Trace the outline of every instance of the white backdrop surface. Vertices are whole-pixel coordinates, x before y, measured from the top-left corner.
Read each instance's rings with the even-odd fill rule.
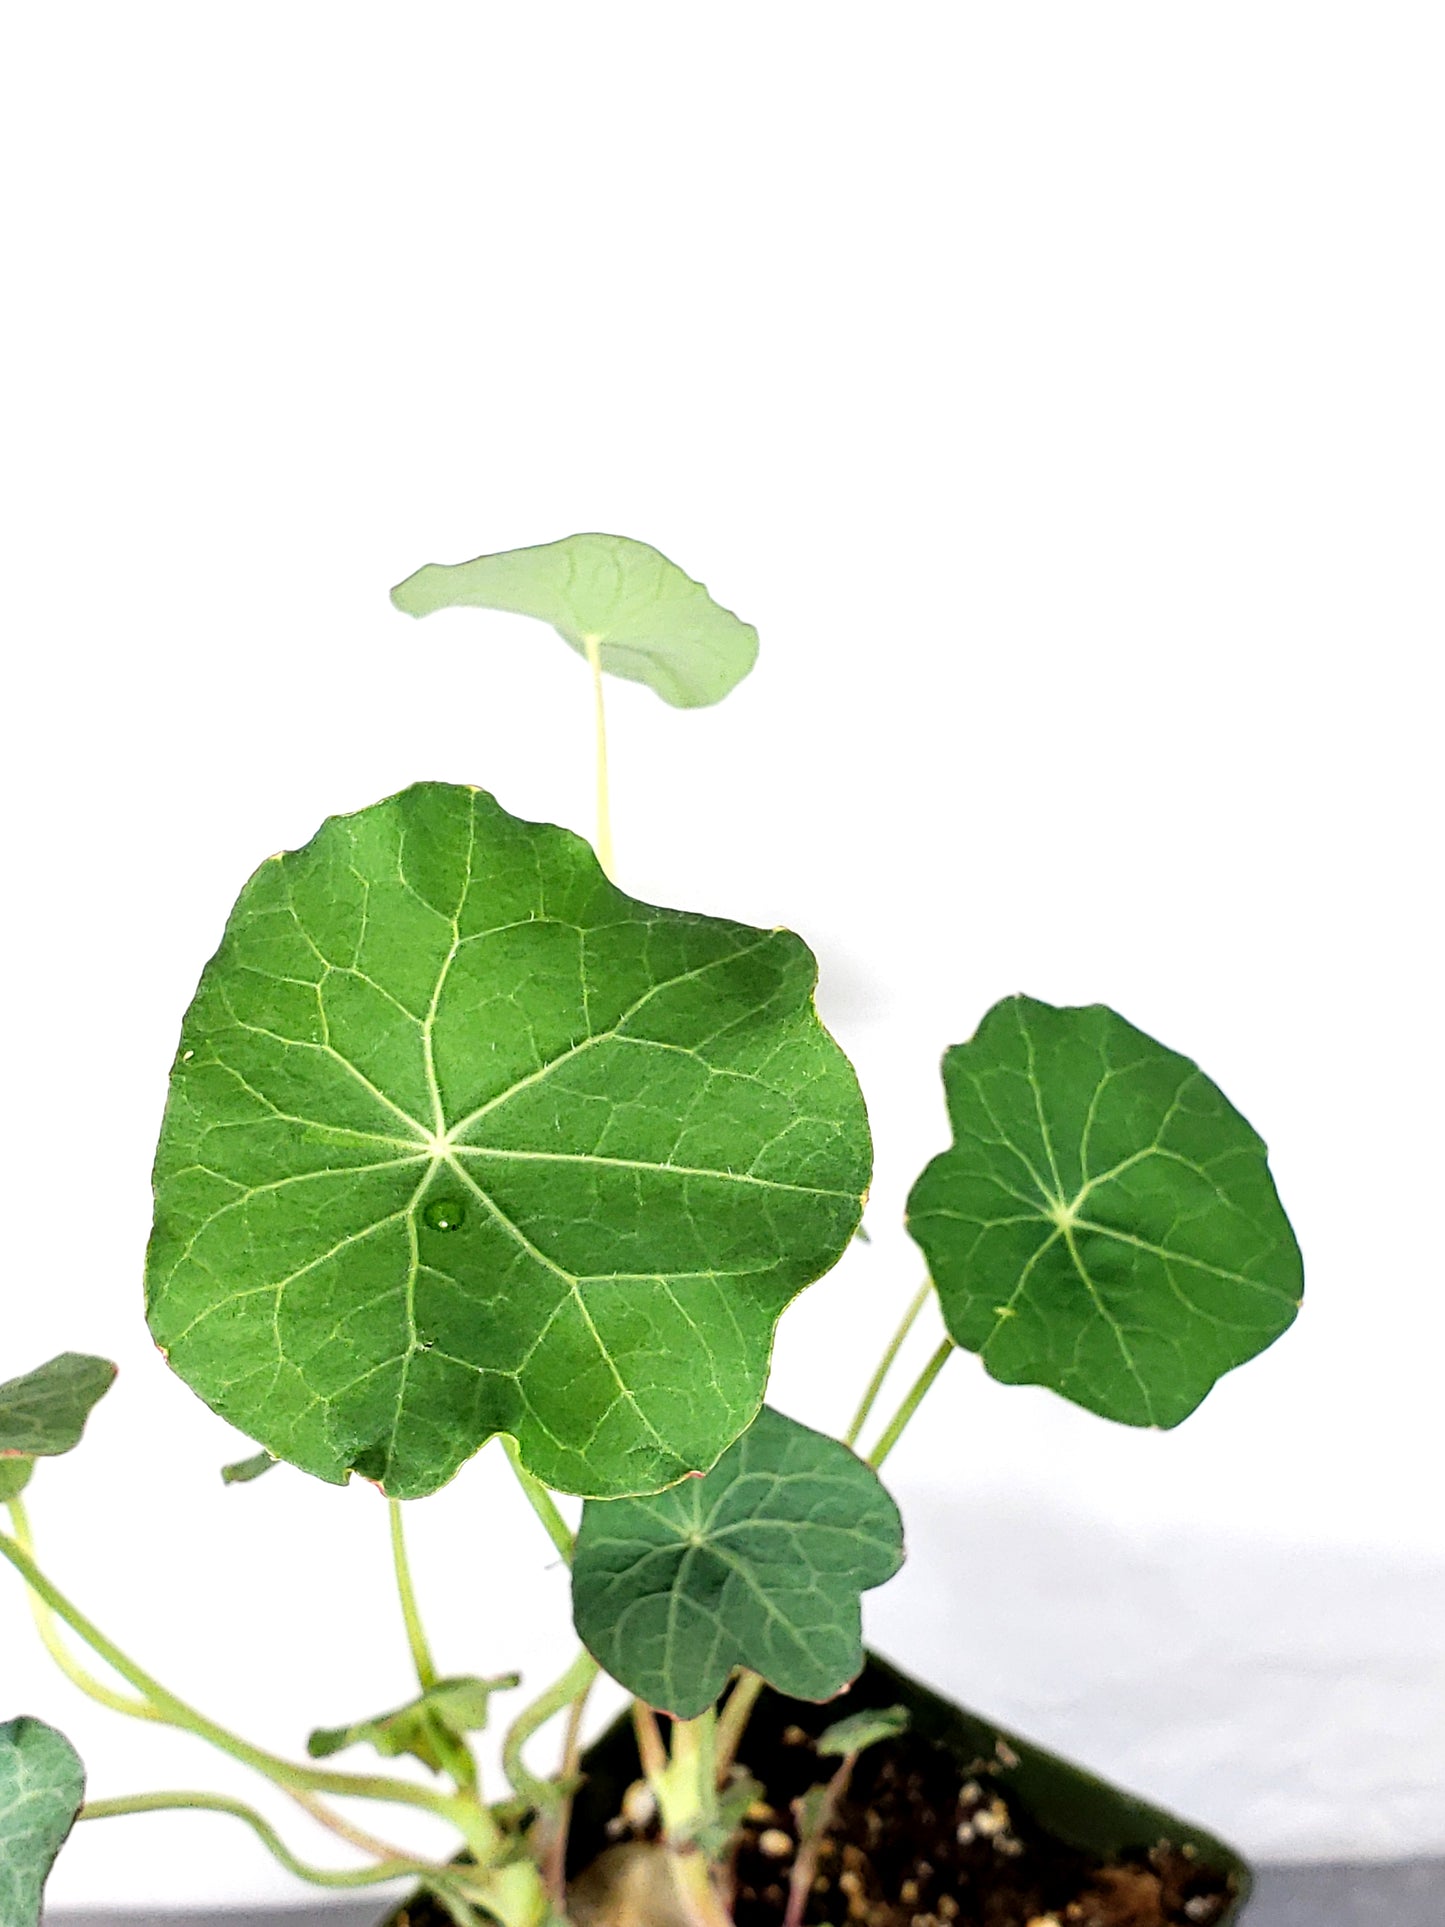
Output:
[[[278,1749],[406,1694],[380,1500],[290,1474],[223,1493],[215,1469],[245,1447],[162,1366],[139,1313],[150,1161],[178,1019],[241,884],[260,858],[420,776],[480,782],[517,813],[590,828],[590,702],[583,665],[540,625],[464,612],[410,624],[385,593],[416,566],[599,527],[655,542],[762,631],[757,672],[718,710],[679,715],[630,685],[611,694],[620,882],[638,896],[801,930],[822,957],[821,1008],[858,1063],[879,1139],[872,1237],[783,1321],[772,1397],[802,1419],[839,1426],[920,1272],[899,1220],[909,1182],[946,1136],[936,1060],[1004,993],[1107,1002],[1202,1064],[1265,1134],[1309,1267],[1299,1325],[1171,1435],[1124,1431],[954,1359],[889,1468],[909,1525],[911,1564],[870,1606],[871,1636],[918,1673],[1271,1856],[1445,1851],[1445,1519],[1440,1502],[1439,849],[1445,20],[1432,5],[585,5],[61,4],[10,13],[0,55],[5,180],[6,885],[7,1240],[0,1378],[69,1347],[112,1354],[124,1368],[81,1453],[38,1474],[31,1507],[46,1566],[166,1683]],[[564,1578],[492,1449],[411,1518],[421,1590],[445,1667],[549,1676],[570,1656]],[[177,1816],[83,1828],[52,1883],[57,1903],[243,1902],[295,1892],[232,1821]],[[43,1661],[15,1586],[0,1579],[0,1715],[40,1714],[76,1738],[98,1793],[247,1782],[186,1738],[127,1725],[81,1700]]]

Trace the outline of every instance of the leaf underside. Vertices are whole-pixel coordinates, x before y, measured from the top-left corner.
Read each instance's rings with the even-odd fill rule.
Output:
[[[1173,1427],[1195,1409],[1221,1375],[1266,1348],[1295,1318],[1302,1291],[1301,1256],[1268,1170],[1264,1142],[1192,1061],[1158,1044],[1105,1007],[1060,1008],[1014,996],[990,1010],[972,1041],[946,1053],[944,1079],[955,1144],[928,1165],[910,1196],[908,1225],[929,1262],[949,1334],[1003,1382],[1040,1384],[1105,1417],[1135,1425]]]
[[[84,1796],[84,1769],[74,1750],[62,1735],[37,1720],[23,1718],[0,1724],[0,1927],[38,1927],[45,1883],[55,1859],[70,1832]]]
[[[393,1712],[343,1728],[317,1730],[308,1739],[308,1752],[312,1758],[326,1758],[360,1743],[368,1745],[384,1758],[415,1757],[436,1774],[448,1770],[450,1741],[464,1741],[468,1734],[486,1729],[492,1694],[513,1689],[520,1683],[516,1674],[487,1679],[471,1676],[443,1679],[413,1701]]]
[[[435,1490],[494,1432],[512,1433],[531,1472],[559,1490],[608,1495],[657,1489],[714,1462],[756,1413],[780,1311],[844,1251],[859,1219],[872,1148],[852,1068],[815,1016],[815,960],[797,937],[643,905],[610,885],[585,842],[560,828],[518,821],[478,790],[427,783],[351,816],[330,819],[304,849],[268,861],[245,888],[185,1020],[155,1167],[156,1217],[148,1259],[149,1322],[176,1371],[222,1415],[273,1454],[334,1482],[356,1470],[403,1497]]]
[[[66,1352],[24,1376],[0,1384],[0,1458],[59,1456],[79,1445],[89,1413],[114,1382],[118,1368],[108,1360]]]
[[[696,707],[718,703],[753,667],[758,651],[757,631],[712,600],[706,589],[650,545],[615,535],[586,532],[547,544],[483,556],[455,565],[427,564],[392,590],[392,601],[402,611],[418,617],[448,607],[471,606],[523,614],[548,621],[577,652],[586,655],[588,638],[596,639],[602,668],[610,674],[646,684],[673,707]]]
[[[752,1426],[708,1475],[652,1497],[585,1505],[574,1558],[574,1617],[579,1636],[604,1668],[633,1694],[679,1717],[693,1718],[718,1698],[733,1667],[751,1667],[781,1693],[823,1701],[850,1683],[862,1666],[860,1594],[890,1578],[902,1562],[902,1526],[896,1506],[872,1469],[840,1443],[764,1407]]]

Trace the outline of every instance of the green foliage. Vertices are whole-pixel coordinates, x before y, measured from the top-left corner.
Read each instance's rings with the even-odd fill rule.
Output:
[[[1003,1382],[1041,1384],[1106,1417],[1132,1424],[1173,1427],[1194,1410],[1220,1376],[1268,1346],[1294,1320],[1302,1291],[1301,1257],[1269,1174],[1263,1141],[1191,1060],[1165,1048],[1102,1006],[1062,1009],[1015,996],[990,1010],[971,1042],[948,1051],[943,1075],[956,1143],[927,1166],[910,1196],[908,1226],[929,1260],[949,1334]]]
[[[26,1488],[34,1470],[34,1460],[26,1457],[0,1457],[0,1503],[6,1503],[20,1496]]]
[[[0,1725],[0,1927],[38,1927],[44,1887],[56,1855],[68,1837],[84,1796],[84,1768],[65,1736],[35,1719],[21,1718]]]
[[[392,601],[402,611],[418,617],[448,607],[469,606],[519,613],[545,620],[578,652],[586,655],[589,637],[598,649],[603,670],[645,684],[674,707],[696,707],[720,702],[753,667],[758,649],[757,631],[714,602],[703,587],[649,545],[624,537],[588,532],[543,545],[483,556],[458,565],[426,565],[392,591]]]
[[[312,1758],[325,1758],[358,1744],[368,1745],[385,1758],[414,1757],[436,1774],[451,1769],[457,1743],[487,1726],[491,1695],[517,1687],[520,1676],[513,1674],[487,1679],[469,1676],[444,1679],[411,1702],[387,1714],[343,1728],[315,1730],[308,1738],[308,1751]]]
[[[574,1618],[579,1636],[605,1669],[638,1697],[687,1720],[717,1699],[734,1667],[749,1667],[782,1693],[822,1701],[842,1689],[862,1667],[860,1594],[890,1578],[902,1562],[902,1527],[896,1507],[874,1472],[843,1445],[765,1407],[750,1429],[707,1475],[652,1497],[585,1505],[574,1558]]]
[[[222,1467],[221,1480],[227,1486],[253,1482],[272,1470],[278,1462],[269,1452],[262,1451],[243,1460],[233,1462]]]
[[[904,1706],[895,1705],[886,1708],[866,1709],[848,1716],[826,1728],[817,1740],[817,1751],[822,1757],[854,1758],[868,1748],[885,1740],[900,1736],[909,1726],[909,1712]]]
[[[780,1311],[844,1251],[859,1221],[872,1150],[856,1077],[814,1011],[815,959],[797,937],[637,903],[605,880],[588,845],[563,829],[516,820],[481,791],[430,783],[324,826],[304,849],[269,860],[245,888],[185,1020],[155,1167],[156,1215],[148,1262],[149,1321],[176,1371],[221,1414],[276,1455],[333,1482],[355,1469],[401,1498],[435,1490],[494,1432],[512,1433],[530,1470],[553,1487],[598,1496],[654,1490],[713,1463],[756,1413]]]
[[[112,1362],[86,1355],[67,1353],[52,1359],[34,1371],[0,1385],[0,1503],[18,1498],[28,1484],[36,1457],[63,1455],[78,1446],[91,1410],[113,1383],[118,1369]]]

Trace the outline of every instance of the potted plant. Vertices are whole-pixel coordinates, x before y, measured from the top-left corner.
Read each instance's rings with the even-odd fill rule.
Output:
[[[393,596],[412,615],[464,603],[548,619],[590,665],[599,730],[597,850],[562,828],[518,820],[482,790],[428,782],[323,826],[305,848],[268,859],[246,884],[182,1025],[156,1163],[146,1302],[152,1334],[182,1380],[262,1448],[225,1476],[248,1481],[282,1460],[332,1484],[360,1474],[387,1495],[400,1604],[418,1681],[410,1703],[310,1737],[306,1761],[272,1755],[183,1701],[114,1643],[36,1559],[24,1494],[38,1462],[73,1448],[114,1367],[71,1353],[0,1385],[0,1551],[29,1591],[42,1637],[73,1682],[120,1713],[187,1729],[247,1764],[361,1854],[339,1871],[303,1865],[266,1819],[228,1797],[166,1791],[85,1803],[83,1767],[62,1735],[26,1717],[0,1727],[0,1927],[35,1927],[48,1872],[73,1823],[180,1806],[233,1814],[297,1875],[329,1890],[415,1883],[397,1922],[775,1927],[827,1921],[1219,1927],[1238,1918],[1249,1878],[1223,1844],[933,1695],[861,1645],[860,1597],[899,1568],[903,1526],[879,1471],[956,1348],[976,1352],[996,1379],[1046,1386],[1115,1422],[1171,1427],[1296,1316],[1301,1264],[1257,1135],[1197,1066],[1109,1011],[1005,997],[943,1061],[953,1140],[917,1178],[907,1218],[928,1272],[838,1440],[763,1404],[775,1322],[857,1236],[872,1164],[867,1112],[852,1068],[814,1010],[815,963],[799,937],[637,902],[610,880],[603,675],[639,679],[679,707],[719,701],[753,665],[757,635],[654,549],[621,537],[590,535],[416,573]],[[410,1579],[402,1515],[494,1437],[571,1574],[578,1654],[505,1726],[505,1790],[483,1786],[472,1742],[519,1680],[438,1674]],[[424,1811],[452,1826],[455,1850],[432,1859],[389,1844],[389,1822],[356,1820],[357,1804]],[[903,1337],[935,1296],[948,1334],[913,1384],[889,1391]],[[587,1695],[603,1669],[633,1695],[631,1713],[583,1755]],[[526,1750],[547,1722],[561,1723],[560,1766],[544,1776]],[[574,1535],[552,1495],[584,1498]]]

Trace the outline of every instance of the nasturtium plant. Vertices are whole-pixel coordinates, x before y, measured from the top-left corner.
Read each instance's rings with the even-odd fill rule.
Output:
[[[904,1558],[902,1526],[896,1505],[873,1470],[844,1445],[764,1406],[752,1426],[708,1474],[653,1496],[584,1506],[574,1559],[574,1612],[578,1634],[603,1668],[638,1697],[683,1719],[695,1718],[721,1694],[733,1669],[745,1666],[785,1695],[824,1701],[848,1685],[862,1667],[860,1594],[892,1577]]]
[[[304,849],[267,861],[244,890],[184,1023],[155,1170],[156,1217],[148,1267],[150,1326],[174,1367],[215,1409],[275,1455],[331,1481],[357,1470],[403,1498],[436,1489],[493,1433],[514,1435],[528,1469],[554,1487],[596,1496],[651,1491],[712,1464],[755,1415],[776,1320],[795,1293],[835,1263],[857,1227],[870,1172],[870,1138],[855,1075],[813,1008],[816,962],[799,938],[636,902],[607,881],[586,844],[565,830],[515,819],[482,791],[429,783],[324,826]]]
[[[59,1733],[39,1720],[22,1718],[0,1724],[0,1927],[38,1927],[45,1883],[54,1861],[69,1834],[83,1800],[85,1771],[71,1744]]]
[[[486,555],[456,565],[426,565],[392,590],[392,601],[403,612],[419,617],[445,608],[465,606],[518,613],[548,621],[579,655],[596,654],[604,672],[648,685],[666,702],[682,709],[714,704],[724,698],[754,666],[758,649],[757,630],[715,602],[704,588],[654,548],[630,538],[586,532],[542,545]]]
[[[1058,1008],[1018,995],[995,1005],[969,1043],[948,1051],[943,1074],[956,1143],[930,1163],[909,1198],[908,1225],[928,1260],[949,1334],[1001,1381],[1041,1384],[1106,1417],[1135,1425],[1173,1427],[1194,1410],[1220,1376],[1268,1346],[1294,1320],[1303,1288],[1300,1254],[1269,1173],[1263,1141],[1191,1060],[1162,1046],[1105,1007]]]
[[[627,1692],[644,1786],[630,1788],[615,1826],[661,1837],[635,1842],[645,1917],[686,1927],[728,1927],[738,1829],[772,1790],[749,1717],[764,1690],[838,1705],[816,1746],[829,1777],[784,1800],[795,1834],[782,1927],[802,1927],[858,1754],[897,1742],[905,1715],[848,1703],[863,1662],[862,1602],[903,1560],[902,1521],[878,1473],[956,1350],[976,1351],[995,1378],[1041,1385],[1126,1424],[1174,1425],[1296,1315],[1301,1262],[1258,1136],[1198,1068],[1112,1013],[1006,998],[943,1063],[953,1140],[914,1184],[907,1221],[929,1268],[840,1440],[763,1404],[777,1320],[859,1237],[873,1149],[857,1077],[814,1009],[815,960],[799,936],[638,901],[614,882],[606,771],[604,677],[631,677],[682,709],[720,700],[754,664],[757,634],[653,548],[618,536],[584,535],[411,575],[393,596],[411,614],[462,604],[541,617],[589,660],[597,747],[596,851],[566,828],[518,819],[480,788],[429,781],[324,824],[304,847],[266,860],[244,887],[183,1020],[157,1152],[146,1286],[149,1326],[177,1374],[255,1445],[221,1479],[246,1488],[281,1461],[333,1484],[357,1475],[379,1487],[416,1694],[386,1714],[311,1732],[304,1760],[269,1752],[181,1699],[108,1638],[39,1563],[25,1500],[36,1460],[74,1448],[115,1367],[72,1353],[0,1386],[0,1557],[27,1589],[44,1642],[77,1689],[120,1714],[192,1733],[248,1767],[363,1854],[339,1870],[302,1861],[268,1818],[231,1796],[193,1790],[89,1800],[69,1743],[34,1719],[0,1726],[0,1927],[36,1927],[45,1875],[71,1824],[176,1807],[231,1815],[300,1878],[333,1890],[408,1881],[452,1927],[595,1927],[600,1862],[571,1884],[568,1833],[589,1692],[604,1668]],[[576,1656],[511,1718],[500,1750],[507,1789],[485,1789],[472,1738],[518,1679],[439,1669],[407,1556],[404,1502],[433,1493],[494,1436],[571,1581]],[[947,1333],[880,1427],[873,1418],[915,1319],[935,1302]],[[355,1821],[360,1802],[442,1823],[446,1841],[412,1855]],[[478,1622],[510,1576],[479,1501],[473,1529],[485,1577],[468,1601]],[[563,1734],[556,1772],[539,1775],[526,1751],[554,1719]],[[309,1587],[288,1568],[289,1625]],[[553,1494],[584,1498],[575,1533]]]
[[[392,1712],[337,1729],[317,1729],[308,1738],[308,1752],[312,1758],[326,1758],[357,1745],[368,1745],[384,1758],[414,1757],[434,1773],[446,1772],[456,1757],[457,1743],[487,1726],[492,1695],[518,1687],[520,1676],[513,1674],[489,1679],[467,1676],[439,1680],[410,1702]]]

